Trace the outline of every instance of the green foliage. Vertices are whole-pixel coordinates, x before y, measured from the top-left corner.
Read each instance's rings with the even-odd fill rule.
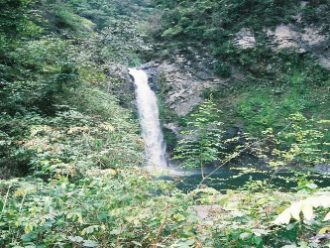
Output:
[[[119,107],[108,95],[97,90],[83,90],[75,96],[68,96],[73,100],[80,103],[80,108],[84,110],[83,114],[64,105],[59,105],[54,117],[44,117],[37,114],[31,114],[12,117],[5,115],[0,118],[1,136],[1,152],[0,167],[4,171],[11,170],[13,175],[20,165],[22,172],[30,168],[35,175],[46,177],[57,175],[78,176],[85,170],[94,166],[101,168],[109,168],[124,167],[141,164],[143,160],[143,147],[138,133],[138,127],[129,112]],[[8,177],[9,172],[2,175]],[[102,99],[102,104],[98,103]]]
[[[229,65],[225,63],[223,63],[219,62],[221,63],[216,63],[215,65],[214,72],[221,77],[226,78],[230,77],[231,73],[231,69]]]
[[[1,0],[0,3],[1,8],[0,19],[0,36],[4,35],[10,37],[16,36],[18,34],[24,31],[26,27],[27,22],[26,13],[33,0]]]
[[[78,176],[88,169],[94,167],[106,169],[107,168],[127,167],[134,165],[139,165],[143,160],[142,147],[140,139],[133,131],[138,129],[135,124],[126,122],[125,117],[116,118],[112,120],[103,121],[96,117],[85,117],[83,114],[76,111],[70,110],[71,111],[58,112],[54,118],[42,119],[37,123],[30,123],[30,134],[28,138],[25,142],[24,147],[29,151],[32,156],[30,163],[35,175],[44,176],[55,176],[64,175],[72,177]]]
[[[261,25],[273,25],[281,21],[287,20],[294,9],[295,3],[292,1],[253,1],[249,0],[241,1],[229,1],[225,0],[221,1],[201,1],[197,0],[193,1],[166,1],[159,0],[158,3],[164,7],[166,11],[163,18],[165,28],[169,28],[173,30],[183,29],[179,32],[173,32],[165,31],[173,36],[183,34],[185,34],[187,39],[194,33],[196,34],[195,39],[200,40],[206,39],[211,40],[215,40],[219,38],[221,31],[225,32],[232,29],[238,30],[243,27],[263,28]],[[196,16],[202,17],[197,20],[192,18],[198,17]],[[291,9],[285,9],[291,6]]]
[[[272,89],[266,88],[261,88],[251,92],[247,93],[241,97],[238,107],[238,114],[245,120],[246,128],[248,132],[256,133],[260,132],[264,129],[270,127],[275,128],[273,129],[278,130],[286,125],[285,118],[291,113],[295,111],[300,111],[304,110],[303,102],[299,101],[300,96],[294,93],[288,92],[284,95],[280,101],[278,97],[272,95]]]
[[[279,81],[271,85],[267,84],[255,86],[248,86],[237,95],[238,103],[234,108],[236,108],[237,114],[243,121],[247,131],[255,135],[260,135],[263,130],[270,127],[277,131],[285,127],[288,123],[287,119],[290,115],[298,111],[303,113],[316,119],[329,118],[327,110],[329,103],[327,88],[330,83],[328,77],[329,73],[314,65],[309,62],[298,65],[293,62],[288,62],[285,74],[280,75]],[[253,79],[250,79],[247,83],[254,84]],[[305,67],[305,71],[301,70]]]
[[[0,117],[0,177],[1,179],[9,177],[12,175],[22,176],[27,173],[29,168],[30,154],[22,145],[22,141],[24,137],[28,132],[29,119],[33,117],[32,115],[26,116],[20,116],[20,115],[13,117],[7,114],[2,113]]]
[[[58,245],[70,247],[76,245],[83,246],[89,244],[101,247],[146,247],[154,245],[169,247],[193,247],[197,246],[220,247],[281,247],[286,245],[298,243],[307,245],[312,244],[314,233],[321,232],[327,223],[323,221],[327,211],[314,211],[315,221],[307,223],[297,223],[293,222],[287,226],[275,226],[273,221],[293,202],[308,198],[311,194],[303,190],[297,193],[279,192],[272,188],[268,188],[265,182],[257,192],[252,192],[242,189],[229,191],[224,194],[210,188],[197,189],[186,195],[179,192],[174,188],[173,184],[159,180],[151,180],[150,176],[141,170],[134,168],[128,169],[102,170],[94,168],[85,171],[84,178],[73,181],[61,176],[48,182],[33,178],[21,180],[0,181],[0,186],[2,210],[0,217],[0,234],[2,238],[0,242],[8,247],[33,245],[38,246]],[[195,219],[193,208],[202,208],[206,219]],[[327,193],[323,191],[317,190],[314,198]],[[328,202],[319,200],[320,205]]]
[[[57,4],[53,8],[54,20],[54,24],[58,29],[62,29],[62,32],[66,29],[79,34],[82,35],[86,35],[87,32],[91,32],[92,31],[95,24],[92,22],[73,13],[68,9]]]
[[[322,31],[323,32],[325,33],[329,32],[330,28],[330,18],[328,14],[330,10],[330,4],[329,0],[321,0],[319,1],[312,1],[305,7],[307,8],[303,10],[303,15],[305,20],[309,23],[314,25],[318,25]]]
[[[288,125],[279,132],[275,134],[272,129],[268,129],[263,132],[264,139],[260,146],[255,147],[258,154],[268,162],[271,166],[283,168],[289,165],[295,165],[299,166],[306,165],[311,166],[323,164],[328,164],[330,160],[329,153],[329,120],[324,120],[316,121],[312,119],[308,119],[299,113],[290,115],[288,119]]]
[[[238,140],[236,137],[230,138],[225,137],[225,133],[224,124],[220,121],[219,114],[219,110],[211,98],[199,105],[198,109],[190,117],[186,124],[188,126],[180,132],[184,138],[180,139],[176,148],[175,149],[175,159],[181,160],[183,166],[192,168],[197,167],[201,168],[210,163],[229,156],[233,156],[232,151],[227,150],[229,144],[233,143]]]
[[[289,119],[290,123],[290,127],[282,133],[280,134],[280,138],[283,143],[290,145],[290,149],[287,151],[286,155],[282,154],[281,156],[289,160],[295,160],[301,163],[304,162],[312,164],[327,164],[330,160],[329,154],[329,150],[330,138],[328,134],[330,121],[328,120],[324,120],[316,121],[312,119],[308,119],[301,114],[292,114]]]
[[[140,34],[137,31],[135,24],[131,20],[127,19],[123,19],[119,20],[112,20],[109,27],[101,31],[100,42],[104,46],[103,50],[102,47],[100,51],[101,58],[108,58],[109,62],[120,62],[127,65],[132,66],[137,66],[140,62],[139,58],[135,53],[145,49],[145,45]]]
[[[175,150],[175,159],[179,159],[183,160],[182,165],[188,167],[202,167],[211,162],[217,160],[219,153],[219,149],[224,147],[221,140],[225,131],[222,129],[223,123],[218,120],[218,110],[212,100],[208,100],[199,106],[198,110],[193,114],[191,116],[192,121],[187,121],[187,128],[180,133],[186,137],[183,139],[179,140],[178,145]]]
[[[7,60],[0,69],[0,72],[3,76],[1,96],[5,100],[0,103],[1,110],[12,115],[18,112],[30,111],[32,110],[36,111],[51,112],[52,106],[56,101],[56,94],[62,92],[65,87],[74,87],[77,83],[77,71],[73,55],[73,47],[68,43],[55,38],[46,38],[41,40],[27,42],[7,53]]]
[[[154,244],[168,246],[173,243],[190,239],[194,240],[192,224],[187,218],[187,204],[189,198],[177,191],[169,184],[162,181],[151,181],[143,171],[136,169],[102,170],[91,167],[83,179],[71,183],[66,177],[60,177],[47,183],[37,179],[29,180],[13,180],[6,182],[1,182],[0,191],[5,192],[10,191],[11,193],[6,205],[0,214],[0,245],[11,247],[39,246],[44,247],[51,245],[69,247],[73,247],[79,244],[83,247],[147,247]]]
[[[247,51],[242,51],[234,46],[233,38],[237,32],[243,28],[249,28],[257,35],[260,40],[264,40],[262,29],[266,27],[272,27],[280,23],[287,23],[296,14],[299,9],[299,3],[295,1],[291,1],[235,0],[236,1],[228,0],[215,1],[211,0],[177,1],[165,1],[159,0],[155,2],[163,8],[163,15],[161,21],[161,26],[155,30],[154,35],[156,39],[165,47],[179,53],[189,54],[189,47],[187,50],[187,44],[198,52],[211,55],[212,62],[211,64],[216,74],[226,77],[230,75],[230,64],[241,65],[245,65],[243,59],[245,55],[250,58],[257,55],[259,62],[270,56],[269,53],[262,56],[254,49],[247,49]]]
[[[215,74],[224,78],[230,78],[226,86],[221,86],[211,91],[217,100],[218,108],[223,109],[222,121],[228,125],[233,124],[240,126],[252,137],[264,139],[263,131],[269,128],[273,129],[276,134],[290,123],[288,119],[290,115],[299,112],[316,121],[329,119],[329,72],[317,65],[318,62],[307,53],[303,54],[288,50],[275,52],[271,47],[269,38],[264,29],[272,29],[279,24],[290,23],[300,28],[314,23],[314,19],[325,32],[328,28],[327,1],[312,1],[303,5],[296,1],[253,1],[249,0],[239,1],[160,1],[156,1],[163,9],[161,24],[154,31],[154,37],[159,43],[161,49],[166,49],[167,54],[178,53],[185,55],[188,60],[208,69],[213,69]],[[256,39],[256,46],[248,49],[242,49],[237,46],[235,38],[237,34],[242,28],[250,30]],[[301,16],[300,24],[295,23],[293,16]],[[320,130],[321,134],[326,136],[326,130]],[[315,151],[323,153],[324,149]],[[286,144],[287,140],[281,143]]]
[[[0,67],[0,96],[1,100],[0,107],[1,152],[0,167],[3,177],[25,174],[28,169],[46,177],[54,174],[56,170],[56,164],[63,164],[64,170],[67,165],[77,165],[72,146],[80,142],[85,142],[89,146],[80,146],[77,150],[79,156],[85,159],[87,163],[105,167],[127,166],[131,164],[136,165],[140,163],[141,154],[137,128],[129,113],[119,107],[117,99],[101,92],[103,89],[113,93],[118,93],[123,82],[114,75],[109,76],[108,63],[125,58],[125,63],[129,64],[138,59],[131,55],[135,47],[132,42],[130,46],[122,46],[124,40],[133,34],[132,22],[122,17],[117,19],[113,16],[107,16],[107,25],[114,25],[97,33],[93,33],[94,23],[80,16],[78,9],[88,6],[99,7],[96,2],[78,1],[69,1],[64,3],[49,1],[40,1],[37,5],[29,1],[3,1],[4,10],[0,17],[1,28]],[[86,140],[77,137],[63,136],[70,128],[81,127],[86,120],[89,124],[87,126],[95,132]],[[41,138],[41,143],[35,149],[27,148],[24,142],[38,138],[29,135],[34,126],[40,126],[46,128]],[[53,154],[50,150],[36,151],[46,142],[53,143],[55,151],[64,139],[67,144],[61,154]],[[87,154],[89,147],[99,146],[94,155],[98,152],[104,154],[98,158],[86,158],[80,154]],[[102,5],[104,10],[108,9],[108,13],[113,12],[119,14],[118,9],[122,3],[115,1],[108,1],[114,4],[108,6]],[[91,119],[100,126],[114,123],[116,134],[105,135],[108,131],[91,123]],[[79,115],[87,114],[86,118],[77,119],[68,127],[65,119],[75,113]],[[129,156],[123,156],[124,151],[128,152]],[[110,155],[117,149],[116,156]],[[11,34],[9,29],[15,32],[15,36]],[[73,111],[75,107],[79,107],[79,111]],[[127,94],[122,101],[127,101]],[[10,131],[10,125],[15,127]],[[36,33],[30,32],[34,28]],[[116,31],[107,32],[112,29]],[[63,108],[65,104],[69,105]]]
[[[173,0],[169,1],[157,0],[156,4],[162,8],[163,14],[161,20],[161,25],[156,28],[154,35],[156,40],[162,43],[165,47],[177,52],[182,52],[189,53],[186,44],[188,44],[198,51],[210,53],[219,63],[234,62],[242,65],[243,56],[250,57],[258,55],[259,50],[267,40],[263,31],[264,28],[271,28],[280,24],[294,22],[294,16],[300,14],[303,23],[317,23],[325,32],[329,29],[328,8],[329,0],[315,1],[311,1],[302,7],[301,3],[296,1],[269,0],[265,1],[261,0],[223,0],[219,1],[207,0],[179,1]],[[246,28],[252,31],[261,45],[255,49],[249,49],[242,51],[233,46],[233,39],[236,33],[243,28]],[[259,55],[260,61],[272,56],[270,50],[268,54],[264,53],[265,58]]]
[[[293,245],[293,247],[313,247],[316,237],[318,236],[314,234],[320,232],[328,224],[328,220],[323,221],[327,211],[314,211],[314,221],[306,222],[291,222],[288,226],[274,225],[274,220],[293,202],[297,202],[310,196],[310,192],[302,191],[294,193],[284,193],[268,187],[266,182],[254,181],[253,184],[259,184],[259,190],[251,192],[241,189],[230,191],[223,194],[209,188],[197,189],[191,193],[194,197],[195,204],[197,204],[203,199],[208,198],[207,206],[200,206],[203,211],[203,215],[208,214],[197,234],[202,239],[204,236],[203,245],[210,247],[282,247],[286,245]],[[318,190],[309,201],[317,204],[326,203],[317,196],[328,195],[328,188],[323,191]],[[311,199],[320,199],[318,203]],[[213,236],[206,236],[211,232]]]

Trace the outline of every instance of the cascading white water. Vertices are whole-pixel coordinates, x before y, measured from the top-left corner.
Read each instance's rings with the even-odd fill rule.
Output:
[[[167,168],[166,149],[162,131],[160,125],[159,116],[159,112],[156,95],[155,94],[150,87],[148,83],[148,77],[146,73],[142,70],[134,69],[129,69],[130,73],[133,77],[136,88],[136,99],[139,115],[140,123],[142,130],[142,136],[144,140],[145,144],[145,152],[148,165],[154,168],[158,167]]]

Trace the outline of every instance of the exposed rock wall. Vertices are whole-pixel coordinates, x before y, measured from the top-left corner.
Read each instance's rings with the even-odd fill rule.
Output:
[[[226,80],[211,76],[207,79],[202,79],[198,77],[188,69],[183,66],[187,64],[187,61],[178,61],[174,62],[164,61],[160,63],[155,63],[155,62],[144,65],[143,67],[147,72],[149,74],[151,87],[155,90],[161,91],[164,96],[165,104],[179,116],[183,116],[192,111],[193,107],[202,101],[202,95],[204,90],[211,89],[220,85],[225,84]]]
[[[323,34],[321,32],[317,27],[311,26],[306,26],[303,28],[298,27],[297,25],[289,24],[281,24],[272,29],[266,29],[264,30],[270,42],[269,46],[271,46],[275,52],[279,51],[283,49],[294,49],[300,53],[309,52],[318,59],[320,65],[326,69],[330,69],[330,37]],[[257,46],[256,37],[250,29],[242,28],[236,35],[234,40],[237,47],[243,49],[253,48]]]

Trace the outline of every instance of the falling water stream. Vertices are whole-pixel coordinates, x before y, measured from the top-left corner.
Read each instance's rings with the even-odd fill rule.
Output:
[[[166,146],[164,140],[159,118],[159,111],[158,107],[157,98],[155,94],[150,87],[148,83],[148,77],[145,71],[136,69],[130,69],[130,74],[133,76],[136,90],[136,99],[142,133],[145,145],[145,153],[148,167],[157,168],[167,168],[166,150]]]

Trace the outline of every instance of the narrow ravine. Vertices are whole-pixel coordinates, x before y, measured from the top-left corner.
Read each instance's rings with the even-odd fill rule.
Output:
[[[144,140],[145,146],[145,154],[147,162],[148,167],[155,168],[167,168],[168,164],[166,157],[166,146],[164,140],[159,118],[159,112],[156,95],[155,94],[150,87],[148,83],[148,77],[146,73],[142,70],[134,69],[130,69],[130,74],[133,76],[135,85],[136,99],[139,116],[140,123],[142,131],[142,136]]]

